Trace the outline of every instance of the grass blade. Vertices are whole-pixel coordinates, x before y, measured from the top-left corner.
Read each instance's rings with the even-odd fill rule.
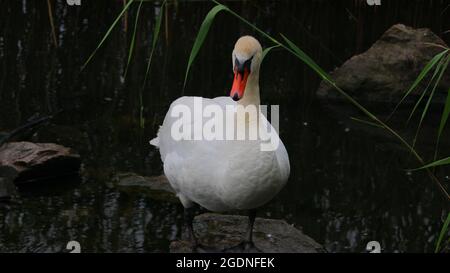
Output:
[[[158,15],[156,19],[155,26],[153,30],[153,34],[152,43],[150,54],[147,64],[145,75],[142,87],[140,90],[139,95],[140,106],[139,115],[139,120],[140,128],[143,129],[145,128],[145,120],[143,116],[144,108],[143,97],[142,93],[145,88],[145,87],[150,70],[153,57],[154,53],[157,43],[160,31],[162,19],[162,15],[164,14],[164,9],[166,4],[166,0],[161,4],[161,7]]]
[[[350,119],[363,124],[369,125],[374,127],[383,128],[384,128],[384,127],[376,123],[361,119],[354,117],[350,117]]]
[[[146,71],[144,79],[143,88],[144,88],[147,81],[147,79],[150,69],[153,56],[155,50],[159,35],[161,26],[162,18],[163,12],[164,14],[164,9],[166,4],[166,0],[162,3],[157,19],[156,17],[156,19],[155,28],[154,26],[153,32],[152,47],[150,53],[149,59],[148,59]]]
[[[140,12],[143,1],[142,0],[139,4],[137,11],[132,37],[131,43],[130,45],[127,63],[124,75],[124,77],[125,79],[128,71],[128,70],[132,57],[135,43],[137,28]]]
[[[450,226],[450,213],[448,213],[447,217],[441,230],[440,233],[436,246],[435,251],[436,253],[439,252],[440,246],[445,235],[446,233],[447,235],[449,224]]]
[[[421,72],[414,82],[396,106],[393,111],[389,116],[388,119],[392,118],[391,117],[406,98],[418,85],[435,65],[436,65],[448,51],[448,49],[434,56],[425,66],[422,70]]]
[[[264,49],[262,53],[261,62],[261,64],[267,55],[272,49],[280,47],[280,45],[274,45],[276,46],[272,46]]]
[[[130,0],[122,10],[108,30],[96,48],[83,65],[81,69],[82,72],[86,66],[91,60],[95,55],[98,50],[103,44],[119,21],[120,19],[134,1],[135,0]]]
[[[450,58],[448,58],[444,61],[446,62],[436,70],[438,71],[439,69],[439,75],[435,82],[435,83],[428,99],[424,109],[423,109],[420,121],[419,122],[416,134],[413,143],[413,147],[416,142],[417,137],[421,126],[425,116],[427,112],[432,99],[434,95],[438,85],[441,80],[444,73],[447,67],[450,60]]]
[[[211,25],[215,17],[219,12],[224,10],[228,10],[229,9],[225,6],[220,4],[218,4],[209,11],[201,25],[193,46],[190,55],[187,66],[186,71],[183,87],[183,91],[185,88],[188,76],[191,66],[195,59],[207,35]]]
[[[440,123],[438,131],[438,135],[437,140],[435,152],[435,158],[436,158],[438,150],[438,148],[441,136],[442,133],[447,121],[450,114],[450,88],[449,88],[447,97],[446,102],[444,108],[444,110],[442,114]]]
[[[432,77],[424,90],[421,95],[419,99],[416,103],[408,118],[406,123],[408,124],[412,118],[415,112],[419,106],[426,94],[429,89],[430,86],[433,82],[436,77],[439,73],[440,70],[443,63],[442,60],[438,63],[438,64],[433,73]]]
[[[410,170],[413,171],[420,170],[435,167],[445,165],[449,165],[450,163],[450,157],[446,157],[448,158],[441,159],[430,163],[422,167]]]

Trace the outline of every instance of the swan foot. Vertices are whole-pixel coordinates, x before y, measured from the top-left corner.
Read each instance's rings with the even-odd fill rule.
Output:
[[[259,249],[258,249],[252,241],[244,241],[235,246],[223,249],[223,251],[221,252],[228,253],[262,253],[264,252]]]

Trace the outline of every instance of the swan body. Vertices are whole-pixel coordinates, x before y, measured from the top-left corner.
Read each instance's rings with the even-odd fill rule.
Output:
[[[257,208],[269,201],[284,187],[289,175],[289,161],[287,152],[281,140],[272,142],[278,143],[278,147],[268,151],[261,151],[261,143],[269,144],[261,138],[254,140],[174,140],[171,136],[171,128],[176,119],[169,114],[176,105],[183,105],[193,109],[195,99],[200,100],[203,106],[213,105],[218,106],[225,111],[226,106],[234,106],[238,104],[229,97],[220,97],[211,99],[196,97],[181,97],[172,103],[170,108],[159,131],[158,137],[151,142],[159,148],[164,167],[164,172],[181,201],[185,207],[190,207],[194,202],[212,211],[240,210]],[[203,123],[203,120],[194,119],[188,126],[195,128],[194,123]],[[266,118],[260,112],[259,117],[263,122],[267,122]],[[248,127],[258,126],[257,122],[249,122]],[[279,137],[271,127],[271,137]]]

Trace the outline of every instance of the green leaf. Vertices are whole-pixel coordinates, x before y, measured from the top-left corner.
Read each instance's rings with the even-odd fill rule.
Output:
[[[442,60],[438,63],[438,64],[434,71],[434,72],[429,82],[424,90],[421,95],[419,99],[416,103],[407,120],[407,124],[409,123],[415,112],[428,91],[431,84],[439,73],[440,70],[443,63]]]
[[[262,63],[265,58],[270,51],[275,48],[280,47],[280,45],[275,45],[264,49],[262,53],[261,62]]]
[[[164,0],[164,1],[161,6],[160,11],[158,15],[154,29],[152,44],[153,49],[155,47],[158,40],[161,24],[162,20],[162,16],[164,12],[164,10],[167,0]]]
[[[144,79],[143,88],[144,88],[147,81],[147,79],[150,69],[152,60],[158,39],[161,26],[162,18],[163,12],[164,14],[164,9],[166,4],[166,0],[162,3],[160,11],[156,20],[155,26],[153,30],[152,48],[151,49],[150,55],[148,60],[147,65],[146,71]]]
[[[377,123],[373,122],[372,122],[358,118],[354,117],[350,117],[350,119],[367,125],[374,126],[372,127],[385,128]]]
[[[448,49],[436,55],[427,63],[409,89],[402,98],[399,103],[398,103],[389,117],[390,118],[401,104],[406,98],[418,85],[424,78],[429,72],[442,58],[448,51]]]
[[[163,13],[164,13],[164,9],[166,4],[166,0],[164,0],[164,1],[161,5],[160,11],[156,19],[155,26],[153,30],[153,36],[151,49],[149,58],[147,64],[146,71],[143,84],[139,94],[140,108],[140,115],[139,113],[140,121],[140,128],[144,129],[145,127],[145,120],[143,114],[144,109],[143,98],[142,93],[145,87],[149,73],[154,53],[157,43],[160,31]]]
[[[131,60],[134,48],[136,36],[138,22],[141,8],[143,2],[142,0],[139,4],[136,16],[133,33],[128,56],[127,64],[124,75],[124,78],[127,78],[126,77]]]
[[[439,252],[440,246],[443,239],[445,235],[448,231],[448,229],[450,222],[450,212],[449,212],[442,228],[440,232],[440,233],[436,246],[435,251],[436,253]]]
[[[94,56],[98,50],[103,44],[119,21],[125,12],[134,1],[135,0],[130,0],[125,6],[117,17],[104,36],[93,52],[84,64],[81,69],[82,72],[86,66],[91,60]]]
[[[191,66],[195,59],[207,35],[211,25],[214,20],[215,16],[221,11],[229,9],[225,6],[220,4],[218,4],[209,11],[201,25],[190,54],[187,67],[183,86],[183,90],[185,88],[188,76]]]
[[[447,121],[450,114],[450,88],[449,88],[447,97],[443,112],[441,118],[440,125],[439,125],[437,141],[436,147],[435,156],[437,155],[437,148],[439,144],[442,133]]]
[[[413,169],[410,171],[420,170],[443,165],[449,165],[450,163],[450,157],[446,157],[448,158],[441,159],[428,164],[424,166],[419,168]]]
[[[434,95],[438,85],[441,80],[444,73],[447,68],[450,58],[445,59],[447,60],[444,59],[445,63],[443,65],[436,69],[436,72],[439,71],[439,75],[436,80],[430,95],[424,109],[423,109],[422,113],[418,126],[415,138],[414,139],[414,143],[416,142],[417,136],[423,121],[427,112],[432,99]]]

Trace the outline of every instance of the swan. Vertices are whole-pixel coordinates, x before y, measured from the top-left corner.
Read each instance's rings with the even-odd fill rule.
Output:
[[[282,189],[288,180],[290,169],[288,153],[276,132],[261,112],[260,107],[259,74],[262,57],[262,46],[253,36],[243,36],[236,42],[232,55],[232,66],[234,78],[230,96],[217,97],[212,99],[197,97],[184,96],[177,99],[172,103],[155,138],[149,143],[159,148],[164,172],[184,207],[184,219],[195,250],[200,247],[194,232],[192,222],[194,217],[193,212],[194,205],[199,205],[211,211],[218,212],[234,210],[249,210],[249,219],[247,231],[243,242],[235,247],[244,251],[259,251],[254,244],[252,238],[256,209],[268,202]],[[205,116],[195,114],[199,105],[205,108],[231,111],[231,115],[226,114],[214,116],[215,122],[224,120],[226,115],[236,126],[231,135],[235,137],[241,133],[246,137],[231,140],[220,136],[212,139],[195,138],[195,133],[200,133],[205,120]],[[189,132],[186,138],[181,139],[174,136],[174,125],[182,126]],[[180,120],[179,109],[190,110],[195,116]],[[256,139],[249,136],[252,129],[256,129],[260,134]],[[256,107],[256,114],[246,110],[252,106]],[[262,149],[262,143],[268,143],[271,149]],[[262,128],[268,124],[270,128],[270,134]],[[270,137],[270,144],[266,141]]]

